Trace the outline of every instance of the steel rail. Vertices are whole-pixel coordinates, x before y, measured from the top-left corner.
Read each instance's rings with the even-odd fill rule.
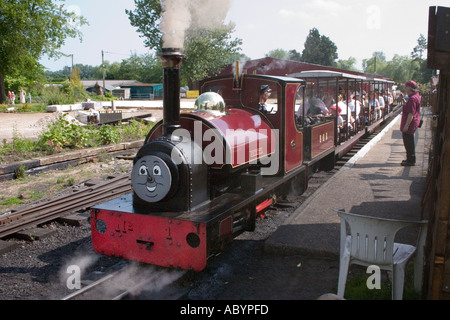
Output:
[[[79,290],[74,292],[71,294],[61,299],[62,300],[72,300],[72,299],[81,295],[89,291],[110,280],[116,276],[121,271],[117,271],[113,273],[106,276]]]
[[[122,175],[113,179],[85,189],[67,196],[52,200],[51,199],[39,205],[21,210],[15,212],[4,219],[0,220],[0,238],[8,236],[21,231],[27,228],[48,222],[54,220],[68,212],[87,208],[105,200],[131,191],[131,186],[129,175]]]

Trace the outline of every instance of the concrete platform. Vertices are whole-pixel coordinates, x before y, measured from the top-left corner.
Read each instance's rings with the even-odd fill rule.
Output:
[[[401,114],[373,140],[350,160],[348,164],[319,189],[289,218],[278,229],[265,243],[265,252],[284,254],[303,254],[335,257],[339,256],[340,219],[332,208],[342,208],[349,212],[358,214],[405,220],[421,220],[421,200],[425,189],[428,165],[428,155],[431,138],[431,132],[429,119],[425,119],[425,124],[416,134],[417,145],[416,149],[417,165],[413,167],[402,167],[401,162],[406,159],[406,152],[403,145],[402,134],[400,130]],[[413,231],[400,231],[398,240],[414,244],[416,235]]]

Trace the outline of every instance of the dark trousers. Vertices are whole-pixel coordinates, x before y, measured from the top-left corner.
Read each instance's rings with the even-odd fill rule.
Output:
[[[412,134],[403,133],[403,140],[407,155],[407,161],[411,163],[416,163],[416,159],[415,142],[415,136],[416,135]]]

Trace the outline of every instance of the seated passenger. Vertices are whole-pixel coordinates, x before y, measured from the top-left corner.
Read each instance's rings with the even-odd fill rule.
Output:
[[[272,91],[269,86],[270,85],[262,85],[260,89],[260,97],[258,106],[258,110],[264,114],[270,114],[273,110],[273,109],[269,111],[268,109],[267,102],[270,96]]]
[[[379,102],[379,101],[376,96],[375,92],[370,92],[369,95],[370,116],[370,118],[369,120],[371,124],[374,121],[378,121],[381,115],[381,108]]]
[[[356,94],[350,93],[349,98],[348,105],[350,110],[355,113],[357,118],[359,118],[361,111],[360,93],[358,92],[354,93]],[[356,108],[355,106],[356,103]]]
[[[338,98],[338,102],[337,104],[341,110],[340,114],[345,115],[347,114],[347,106],[344,102],[344,97],[343,95],[339,95]]]
[[[344,121],[342,116],[341,115],[341,110],[339,106],[333,105],[335,106],[331,106],[329,115],[334,118],[338,117],[337,118],[337,122],[338,134],[344,127]]]
[[[324,96],[322,100],[324,102],[326,107],[329,108],[336,103],[335,102],[335,101],[331,94],[329,92],[325,92]]]
[[[378,112],[378,119],[381,119],[383,115],[383,113],[385,109],[386,105],[383,95],[379,90],[375,90],[375,94],[377,101],[378,99],[379,104],[379,108],[380,108]]]
[[[323,101],[317,98],[312,98],[311,101],[311,115],[317,117],[321,117],[325,116],[329,113],[329,109],[328,109]]]
[[[350,120],[352,124],[359,124],[359,122],[362,106],[360,101],[361,97],[360,93],[356,92],[355,94],[351,93],[350,92],[349,97],[348,106],[351,111],[351,113],[355,115],[355,117],[352,116]],[[353,128],[356,129],[356,127]]]

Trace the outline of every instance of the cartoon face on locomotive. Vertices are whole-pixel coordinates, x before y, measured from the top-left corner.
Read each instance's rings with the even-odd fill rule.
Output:
[[[254,231],[257,217],[278,200],[292,192],[302,194],[308,186],[308,175],[312,167],[334,168],[334,121],[324,119],[313,125],[308,122],[305,94],[307,85],[302,79],[253,75],[233,75],[208,79],[201,83],[201,93],[192,112],[180,112],[180,64],[183,56],[174,50],[167,50],[161,56],[164,69],[164,119],[153,127],[135,158],[131,177],[132,193],[92,208],[92,243],[97,253],[160,266],[200,271],[206,267],[209,258],[220,251],[239,234],[246,231]]]

